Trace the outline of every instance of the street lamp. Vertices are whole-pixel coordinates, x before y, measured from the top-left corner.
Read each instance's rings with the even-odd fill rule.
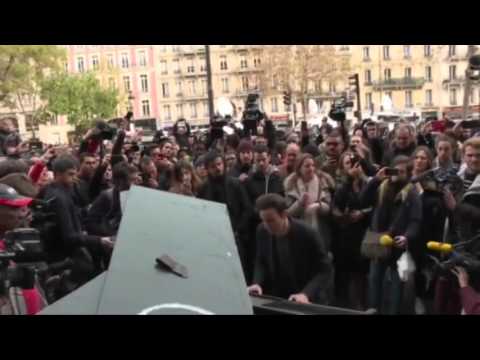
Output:
[[[213,120],[214,116],[214,104],[212,78],[211,60],[210,51],[210,47],[209,45],[205,45],[206,71],[207,75],[208,97],[209,119],[210,124]]]

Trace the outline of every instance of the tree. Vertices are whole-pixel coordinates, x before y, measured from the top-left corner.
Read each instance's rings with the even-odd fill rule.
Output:
[[[33,137],[35,137],[35,128],[41,123],[46,123],[49,119],[45,111],[45,107],[40,100],[41,87],[46,78],[58,72],[65,57],[65,52],[62,48],[52,45],[2,45],[0,48],[0,102],[5,106],[14,110],[17,110],[26,117],[30,116],[30,126],[32,127]]]
[[[108,118],[113,116],[119,103],[117,90],[111,87],[103,88],[94,73],[79,74],[73,75],[62,73],[45,81],[42,90],[42,97],[48,103],[47,108],[48,111],[58,116],[63,115],[67,116],[69,124],[73,125],[78,132],[92,126],[95,120]]]
[[[301,102],[304,119],[306,119],[309,99],[313,96],[320,95],[322,91],[323,83],[336,83],[337,81],[346,79],[350,69],[349,58],[338,53],[334,46],[324,45],[274,45],[264,47],[262,58],[262,71],[260,76],[259,85],[261,91],[266,94],[283,92],[283,91],[291,93],[294,103]]]

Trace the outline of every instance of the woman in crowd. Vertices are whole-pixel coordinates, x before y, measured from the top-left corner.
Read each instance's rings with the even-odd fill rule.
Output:
[[[331,209],[331,204],[332,190],[334,187],[333,179],[327,174],[321,171],[317,171],[315,165],[315,161],[312,155],[308,154],[299,155],[295,168],[295,172],[286,178],[285,183],[285,193],[289,204],[288,213],[295,218],[299,218],[304,220],[318,230],[327,250],[330,251],[331,235],[331,230],[329,220]]]
[[[200,185],[200,180],[196,174],[193,167],[189,162],[183,161],[179,161],[174,167],[172,174],[171,183],[170,192],[187,196],[196,196],[198,190]]]
[[[349,307],[359,310],[365,310],[365,292],[369,261],[362,257],[360,251],[361,243],[369,223],[369,209],[363,209],[360,202],[360,194],[368,179],[360,163],[355,161],[355,155],[351,152],[345,152],[340,158],[340,172],[343,179],[342,184],[337,189],[334,196],[332,213],[337,225],[335,240],[332,245],[336,272],[336,285],[337,305]]]

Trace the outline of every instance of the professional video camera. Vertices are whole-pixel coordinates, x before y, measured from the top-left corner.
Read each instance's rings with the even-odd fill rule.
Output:
[[[429,255],[429,258],[435,263],[436,267],[442,275],[449,275],[452,269],[457,266],[464,267],[469,273],[480,273],[480,240],[480,235],[476,235],[475,237],[468,241],[455,244],[432,242],[427,243],[427,248],[430,250],[444,255],[442,259]]]
[[[35,283],[36,273],[46,267],[45,258],[46,258],[39,231],[34,229],[16,229],[5,234],[5,250],[0,253],[0,294],[6,295],[9,287],[19,287],[25,289],[32,289]],[[15,261],[15,265],[11,266],[11,261]]]
[[[244,128],[245,133],[249,135],[257,135],[257,129],[261,121],[265,118],[265,114],[260,111],[260,107],[258,103],[260,96],[257,94],[249,94],[246,101],[245,110],[243,113],[242,121]]]
[[[352,108],[354,107],[354,103],[348,101],[346,96],[342,96],[341,98],[334,100],[330,111],[329,116],[333,120],[341,123],[346,121],[346,115],[347,109]]]
[[[111,125],[103,121],[97,121],[95,129],[95,133],[93,137],[97,140],[112,140],[116,134],[117,133],[117,129]]]
[[[458,194],[462,191],[463,187],[463,181],[457,174],[459,168],[453,167],[449,169],[445,169],[437,167],[415,177],[410,180],[414,183],[422,181],[429,181],[435,184],[435,189],[426,189],[429,190],[433,190],[439,192],[443,192],[448,189],[453,194]]]

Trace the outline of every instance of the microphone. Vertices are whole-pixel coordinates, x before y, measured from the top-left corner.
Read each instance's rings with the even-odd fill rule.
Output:
[[[427,248],[430,250],[446,254],[450,254],[454,252],[454,247],[452,244],[436,242],[432,241],[427,243]]]
[[[390,235],[386,234],[382,236],[381,236],[379,241],[382,246],[390,247],[394,245],[394,240]]]

